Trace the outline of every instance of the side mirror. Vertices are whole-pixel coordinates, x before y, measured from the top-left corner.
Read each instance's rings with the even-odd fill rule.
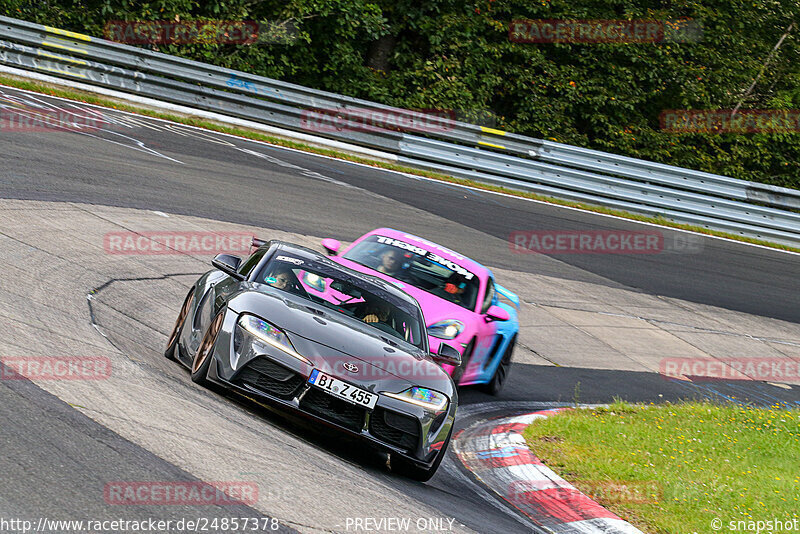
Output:
[[[211,262],[212,266],[229,275],[240,280],[244,278],[242,276],[238,271],[243,259],[238,256],[227,254],[218,254]]]
[[[329,255],[337,255],[338,252],[341,246],[341,244],[338,240],[330,238],[324,238],[321,243],[323,247]]]
[[[490,306],[485,315],[487,321],[509,321],[510,317],[509,313],[501,307],[496,305]]]
[[[462,362],[460,353],[455,348],[448,344],[441,342],[437,353],[432,353],[431,355],[435,363],[451,365],[456,367],[461,365]]]

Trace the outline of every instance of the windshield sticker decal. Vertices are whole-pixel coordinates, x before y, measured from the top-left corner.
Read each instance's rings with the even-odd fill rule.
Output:
[[[286,256],[281,255],[276,257],[276,261],[282,261],[290,263],[297,265],[302,265],[305,263],[304,260],[297,258]]]
[[[378,235],[376,238],[379,243],[393,246],[416,254],[426,259],[434,262],[463,276],[465,279],[470,280],[474,277],[473,273],[467,270],[463,267],[455,263],[421,247],[392,238]]]

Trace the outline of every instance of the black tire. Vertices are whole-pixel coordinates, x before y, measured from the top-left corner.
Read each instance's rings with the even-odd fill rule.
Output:
[[[224,318],[224,310],[216,315],[205,334],[192,361],[191,374],[192,381],[205,387],[212,386],[207,379],[208,371],[211,363],[214,346]]]
[[[459,385],[462,378],[465,370],[471,358],[474,351],[475,346],[476,342],[476,338],[473,337],[468,344],[463,353],[461,365],[455,368],[453,371],[452,377],[454,384]]]
[[[184,302],[174,326],[170,335],[164,355],[167,359],[175,361],[178,359],[176,354],[178,342],[187,316],[191,306],[194,289],[189,291],[189,292]]]
[[[512,355],[516,342],[516,335],[511,341],[505,351],[499,365],[494,374],[491,381],[482,387],[485,392],[495,396],[501,392],[510,372],[512,360]]]
[[[411,479],[421,482],[426,482],[431,479],[438,469],[446,453],[453,430],[451,430],[433,464],[428,468],[421,467],[400,456],[392,455],[390,462],[391,471]]]

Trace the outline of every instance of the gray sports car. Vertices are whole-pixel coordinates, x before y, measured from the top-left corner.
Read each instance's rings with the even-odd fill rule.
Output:
[[[458,397],[453,382],[439,364],[457,365],[460,360],[458,351],[444,343],[437,354],[430,354],[422,310],[414,298],[384,280],[343,267],[311,249],[279,241],[253,240],[257,250],[245,261],[236,256],[220,254],[211,263],[216,268],[201,276],[189,291],[169,339],[165,355],[190,368],[192,380],[200,384],[220,386],[246,394],[276,408],[299,413],[313,421],[363,439],[389,452],[391,469],[418,480],[427,481],[437,469],[445,453],[452,432]]]

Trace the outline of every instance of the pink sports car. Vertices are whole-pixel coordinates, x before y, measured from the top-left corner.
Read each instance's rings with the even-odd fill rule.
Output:
[[[387,228],[380,228],[363,235],[342,252],[340,242],[334,239],[325,239],[321,242],[331,260],[350,268],[390,281],[415,298],[422,307],[427,327],[431,351],[436,352],[441,342],[445,340],[459,349],[463,360],[459,367],[444,366],[458,385],[480,384],[491,394],[499,394],[510,372],[512,354],[519,328],[517,313],[520,304],[518,296],[496,283],[491,272],[484,266],[451,250],[419,237]],[[500,295],[512,303],[500,302]]]

